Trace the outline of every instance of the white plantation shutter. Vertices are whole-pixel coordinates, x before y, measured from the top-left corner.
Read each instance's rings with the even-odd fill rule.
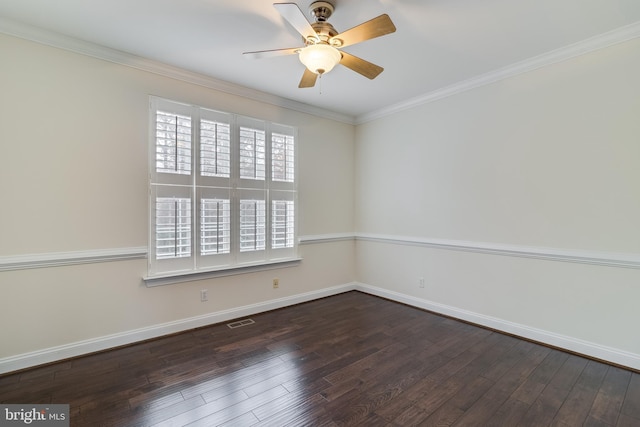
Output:
[[[229,199],[208,199],[204,198],[199,202],[201,203],[200,216],[200,255],[226,254],[230,253],[231,247],[231,204]]]
[[[150,222],[149,253],[149,274],[157,274],[168,271],[182,271],[192,268],[193,262],[194,234],[193,205],[192,192],[188,187],[169,185],[152,185],[150,190]]]
[[[191,254],[191,231],[192,227],[191,220],[191,200],[187,198],[157,197],[155,206],[156,228],[155,236],[156,252],[156,259],[160,259],[189,257]]]
[[[296,169],[295,144],[295,130],[289,127],[272,123],[271,128],[270,143],[271,181],[269,182],[270,218],[270,259],[285,259],[296,256],[297,249],[296,234],[296,206],[297,196],[295,178]]]
[[[266,205],[264,200],[251,200],[245,199],[240,201],[240,252],[259,251],[266,249]]]
[[[242,179],[265,180],[266,160],[265,132],[263,130],[244,127],[240,127],[240,176]]]
[[[160,111],[157,111],[156,118],[156,171],[160,173],[171,173],[187,175],[191,175],[191,138],[192,134],[191,123],[191,118],[188,116]]]
[[[231,171],[231,132],[229,123],[222,123],[209,120],[201,119],[200,126],[200,172],[202,176],[211,176],[229,178]]]
[[[294,203],[292,200],[272,200],[272,207],[271,223],[272,227],[272,237],[271,241],[273,249],[288,248],[292,248],[294,245],[294,224],[295,226],[294,217],[295,212]]]
[[[295,167],[294,156],[294,137],[290,135],[279,134],[274,132],[272,135],[272,146],[271,150],[272,168],[272,180],[275,181],[294,182]]]
[[[294,128],[152,97],[150,105],[150,174],[149,277],[184,274],[198,272],[297,259],[296,224],[296,166],[295,155],[296,133]]]
[[[198,227],[194,234],[198,236],[196,240],[195,269],[208,269],[228,267],[233,264],[234,239],[233,230],[233,202],[230,188],[197,187],[196,194],[198,204],[196,208]]]

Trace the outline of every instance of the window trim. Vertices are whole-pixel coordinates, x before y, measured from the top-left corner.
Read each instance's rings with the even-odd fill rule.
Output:
[[[216,278],[279,269],[297,266],[304,260],[300,257],[270,261],[252,264],[244,264],[209,270],[196,270],[188,272],[172,272],[150,276],[144,276],[142,279],[147,287],[153,287],[180,283],[206,279]]]

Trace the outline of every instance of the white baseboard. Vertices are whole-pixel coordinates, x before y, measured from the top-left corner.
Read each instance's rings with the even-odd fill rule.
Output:
[[[17,355],[0,359],[0,374],[11,372],[105,350],[196,328],[223,322],[293,305],[346,292],[356,289],[356,283],[351,283],[286,297],[267,301],[203,315],[114,334]]]
[[[601,360],[640,371],[640,355],[586,341],[515,323],[427,300],[365,284],[359,283],[355,285],[355,290],[448,316],[524,338]]]
[[[88,354],[188,330],[244,317],[354,290],[359,291],[469,322],[559,348],[640,371],[640,355],[515,323],[396,292],[360,283],[355,282],[310,292],[235,308],[180,320],[68,344],[0,359],[0,374],[11,372]]]

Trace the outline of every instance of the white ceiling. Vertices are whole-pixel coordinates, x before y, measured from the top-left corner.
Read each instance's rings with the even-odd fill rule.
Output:
[[[398,29],[395,33],[345,48],[348,52],[386,68],[375,80],[369,80],[340,65],[322,78],[321,87],[300,90],[297,86],[304,69],[295,55],[250,61],[242,56],[242,52],[302,46],[300,35],[279,15],[270,0],[1,0],[0,9],[2,21],[41,29],[167,64],[214,78],[355,118],[438,90],[466,80],[611,31],[640,22],[640,0],[333,0],[336,9],[329,21],[340,32],[384,13],[390,16]],[[306,15],[311,0],[298,0],[297,4]]]

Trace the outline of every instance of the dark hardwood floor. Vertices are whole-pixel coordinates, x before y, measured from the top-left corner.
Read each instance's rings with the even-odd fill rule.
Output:
[[[640,426],[640,374],[525,341],[362,293],[347,293],[251,317],[256,323],[231,330],[226,323],[0,377],[0,403],[67,403],[71,409],[71,426],[284,426],[288,425],[331,426],[363,425],[368,426]]]

